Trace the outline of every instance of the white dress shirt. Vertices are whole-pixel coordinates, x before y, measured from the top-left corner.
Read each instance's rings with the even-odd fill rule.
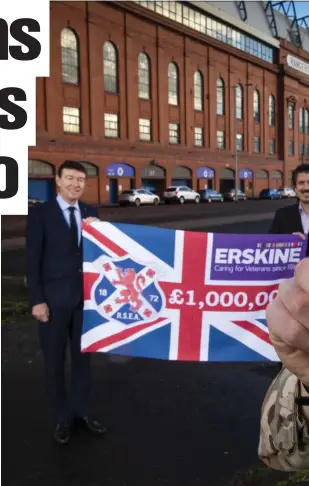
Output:
[[[63,215],[69,227],[70,227],[70,212],[68,208],[73,207],[75,207],[74,215],[76,219],[78,231],[78,244],[80,244],[82,231],[82,220],[80,208],[77,200],[73,206],[68,203],[58,194],[57,197],[57,201],[63,213]]]

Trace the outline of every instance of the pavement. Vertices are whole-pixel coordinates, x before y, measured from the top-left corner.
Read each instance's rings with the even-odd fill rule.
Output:
[[[88,437],[83,431],[76,431],[70,444],[63,448],[53,444],[45,396],[42,361],[37,335],[37,323],[25,312],[8,315],[2,323],[2,483],[6,486],[81,486],[195,486],[274,486],[289,478],[289,474],[271,471],[262,465],[257,456],[260,410],[265,393],[279,366],[273,363],[186,363],[123,357],[98,353],[93,355],[94,410],[99,419],[108,425],[109,431],[105,438]],[[215,206],[174,208],[174,221],[169,211],[165,218],[171,223],[192,226],[192,220],[198,231],[218,229],[222,232],[253,233],[267,233],[270,221],[269,217],[277,206],[276,201],[258,207],[249,200],[245,206],[226,205],[226,209]],[[2,303],[17,305],[27,301],[23,279],[25,260],[24,247],[2,252]],[[133,208],[124,213],[109,213],[110,219],[158,225],[167,223],[159,207],[150,215],[150,208]]]

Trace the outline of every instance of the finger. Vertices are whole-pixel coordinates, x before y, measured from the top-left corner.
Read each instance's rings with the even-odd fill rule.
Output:
[[[296,233],[292,233],[292,235],[298,236],[304,240],[305,238],[304,234],[303,234],[299,232],[294,232]]]
[[[289,313],[293,318],[304,326],[309,330],[309,295],[298,285],[294,279],[287,280],[283,280],[279,285],[278,294],[283,304]]]
[[[309,258],[307,257],[299,262],[296,267],[295,270],[295,274],[294,276],[296,284],[304,291],[308,294],[308,300],[309,298],[309,281],[308,277],[309,273]]]
[[[305,353],[309,354],[309,331],[301,324],[289,314],[280,297],[270,303],[266,310],[266,318],[269,329],[271,340],[276,348],[276,341],[286,343],[291,347],[305,352]]]

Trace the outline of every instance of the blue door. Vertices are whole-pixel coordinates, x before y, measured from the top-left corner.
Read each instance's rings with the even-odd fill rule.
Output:
[[[118,197],[118,180],[116,179],[110,179],[110,192],[109,190],[110,196],[110,203],[113,204],[117,203]]]
[[[54,197],[55,193],[55,185],[53,179],[28,179],[28,197],[33,199],[37,199],[41,201],[49,201]]]

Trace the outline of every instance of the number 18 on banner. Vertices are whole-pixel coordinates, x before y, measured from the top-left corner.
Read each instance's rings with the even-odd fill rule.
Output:
[[[1,2],[0,29],[0,68],[1,72],[0,83],[0,215],[28,214],[28,147],[36,144],[36,77],[49,77],[49,0],[42,0],[35,2],[25,2],[21,0],[12,0],[8,2]]]

